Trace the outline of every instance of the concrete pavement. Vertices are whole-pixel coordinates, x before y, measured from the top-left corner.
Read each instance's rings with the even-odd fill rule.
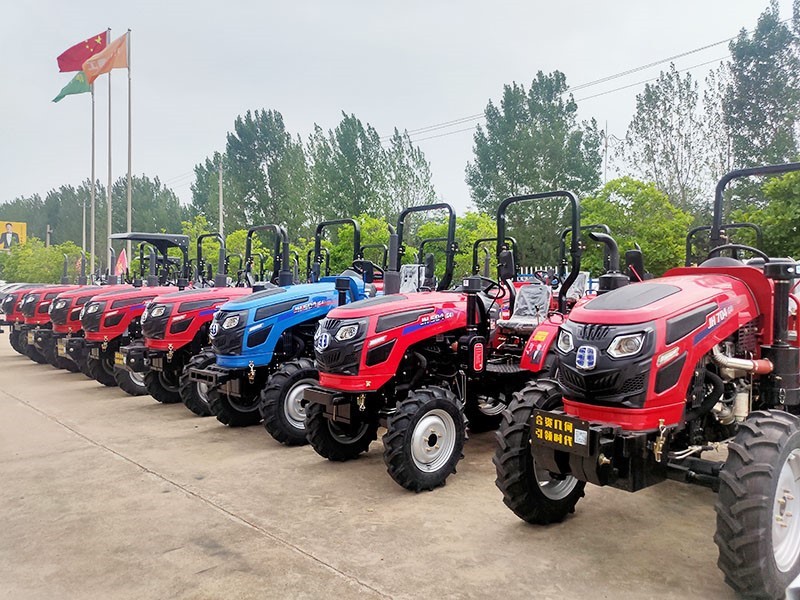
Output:
[[[494,483],[493,434],[473,435],[457,472],[443,489],[415,495],[397,486],[385,473],[379,440],[363,458],[344,464],[326,462],[308,447],[286,448],[273,441],[261,428],[229,429],[212,418],[199,419],[181,405],[160,405],[149,396],[133,398],[83,377],[34,363],[14,353],[2,335],[0,347],[0,598],[376,598],[734,598],[716,567],[713,496],[709,490],[668,482],[635,494],[589,487],[575,514],[563,524],[545,528],[525,525],[504,506]]]

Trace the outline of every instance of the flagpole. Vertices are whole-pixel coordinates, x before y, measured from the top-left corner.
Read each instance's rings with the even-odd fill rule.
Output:
[[[127,230],[129,234],[132,230],[132,166],[131,117],[131,61],[130,44],[131,30],[128,28],[127,42],[128,86],[128,160],[127,183]],[[127,260],[131,261],[131,241],[127,241]]]
[[[91,163],[91,184],[90,217],[91,230],[90,235],[90,247],[91,251],[90,262],[90,273],[93,275],[95,271],[95,213],[96,191],[95,154],[95,106],[94,83],[91,87],[92,127],[91,125],[92,134]],[[85,209],[84,211],[84,252],[85,248]]]
[[[112,212],[113,208],[112,203],[112,140],[111,136],[112,132],[111,95],[111,72],[109,69],[108,76],[108,163],[107,186],[107,247],[106,258],[109,262],[109,275],[114,275],[113,270],[115,266],[110,264],[110,255],[112,228]],[[107,44],[110,43],[110,27],[107,31]]]

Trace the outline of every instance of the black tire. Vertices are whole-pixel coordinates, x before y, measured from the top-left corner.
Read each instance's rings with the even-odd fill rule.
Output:
[[[305,410],[301,404],[303,390],[319,382],[319,373],[312,360],[305,357],[285,363],[269,377],[265,388],[261,391],[259,409],[265,429],[276,441],[289,446],[303,445],[307,443],[305,424]]]
[[[24,346],[21,340],[20,332],[12,329],[9,333],[9,341],[12,348],[18,353],[25,356]]]
[[[496,430],[499,426],[502,420],[502,410],[506,407],[502,400],[497,400],[495,405],[481,407],[480,403],[478,398],[473,396],[468,399],[464,406],[464,413],[469,430],[474,433],[479,433]]]
[[[306,436],[309,443],[319,455],[331,461],[343,462],[357,458],[361,454],[367,452],[372,441],[377,439],[378,421],[370,417],[366,420],[349,426],[331,421],[325,416],[325,407],[317,403],[309,403],[306,407]]]
[[[466,425],[461,402],[451,391],[435,386],[428,386],[410,392],[407,398],[399,402],[395,411],[387,420],[387,432],[383,437],[385,465],[391,478],[404,488],[417,492],[429,490],[445,485],[447,478],[456,471],[456,465],[463,456],[463,448],[466,437]]]
[[[87,355],[86,362],[86,369],[90,377],[99,383],[109,387],[114,387],[118,385],[115,377],[115,371],[113,359],[105,358],[96,359]]]
[[[48,364],[47,358],[37,349],[36,349],[34,345],[26,344],[24,354],[29,358],[35,362],[39,364]]]
[[[503,421],[496,435],[497,445],[493,460],[497,475],[495,483],[503,494],[503,501],[518,517],[530,523],[545,524],[560,522],[569,514],[574,512],[576,503],[584,496],[585,483],[570,476],[566,478],[551,477],[544,482],[544,491],[540,480],[543,474],[537,475],[531,450],[531,435],[530,420],[534,409],[550,410],[560,407],[562,402],[560,393],[555,383],[547,380],[541,380],[527,386],[515,394],[509,406],[503,413]]]
[[[84,374],[88,379],[94,379],[94,378],[89,370],[89,362],[90,356],[84,356],[84,357],[75,362],[78,367],[80,372]]]
[[[65,370],[72,373],[76,373],[80,372],[79,366],[74,362],[66,357],[58,356],[57,359],[57,368]]]
[[[258,408],[258,403],[259,397],[258,392],[251,392],[251,396],[242,397],[231,399],[227,394],[223,394],[216,390],[212,390],[208,392],[209,403],[209,407],[212,413],[222,423],[231,427],[244,427],[256,425],[262,420]]]
[[[180,372],[176,370],[162,371],[157,371],[149,370],[144,376],[144,381],[147,394],[148,393],[159,402],[165,404],[173,404],[181,402],[180,387]]]
[[[48,364],[49,364],[55,368],[60,369],[58,359],[57,350],[55,344],[55,342],[52,338],[44,342],[43,346],[40,352],[45,358]]]
[[[206,368],[216,362],[216,356],[213,351],[205,350],[198,354],[192,357],[184,368],[180,378],[180,388],[179,392],[184,405],[192,412],[196,415],[202,417],[213,416],[209,404],[208,387],[189,378],[189,371],[194,368]]]
[[[148,391],[143,375],[139,373],[133,373],[124,368],[114,367],[114,378],[118,387],[131,396],[139,396],[146,395]]]
[[[787,587],[800,573],[800,505],[800,497],[793,485],[800,474],[800,420],[786,411],[754,411],[740,427],[733,441],[728,444],[728,457],[720,475],[720,487],[715,509],[717,515],[715,541],[719,550],[718,566],[724,573],[726,582],[742,596],[757,598],[783,598]],[[778,540],[778,552],[775,551],[775,529],[787,536],[787,540]],[[792,478],[790,485],[784,477]]]

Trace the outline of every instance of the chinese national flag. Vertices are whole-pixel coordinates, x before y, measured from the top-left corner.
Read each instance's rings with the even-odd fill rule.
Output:
[[[128,32],[109,44],[105,49],[98,53],[93,55],[84,62],[81,69],[86,73],[88,83],[93,83],[98,76],[102,74],[107,73],[116,68],[128,68],[128,54],[127,50]]]
[[[107,32],[103,32],[95,36],[89,38],[69,48],[56,58],[60,72],[66,72],[81,71],[83,63],[97,53],[103,50],[107,44]]]

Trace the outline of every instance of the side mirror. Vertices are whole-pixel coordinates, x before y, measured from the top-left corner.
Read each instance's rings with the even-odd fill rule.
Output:
[[[501,281],[513,280],[516,274],[516,267],[514,261],[513,253],[508,248],[504,246],[498,257],[499,261],[498,268],[498,276]]]
[[[635,282],[645,280],[645,272],[643,254],[639,248],[634,250],[627,250],[625,253],[625,259],[627,267],[627,273],[630,281]]]
[[[435,256],[431,253],[427,253],[424,259],[424,276],[426,280],[433,280],[435,276]]]
[[[369,284],[373,283],[375,277],[375,273],[374,266],[372,262],[368,260],[362,260],[358,263],[362,270],[362,277],[365,284]]]

